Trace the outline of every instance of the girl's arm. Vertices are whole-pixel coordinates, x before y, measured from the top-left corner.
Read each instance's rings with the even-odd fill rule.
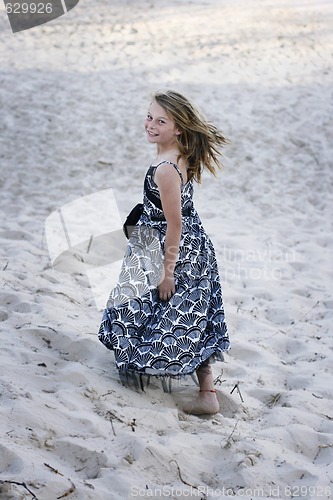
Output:
[[[181,210],[181,181],[179,175],[176,170],[168,165],[162,165],[156,169],[155,176],[155,181],[159,189],[164,215],[167,222],[167,226],[165,244],[164,267],[164,277],[158,288],[161,300],[168,300],[175,291],[174,276],[174,271],[179,249],[179,245],[181,236],[182,225]]]

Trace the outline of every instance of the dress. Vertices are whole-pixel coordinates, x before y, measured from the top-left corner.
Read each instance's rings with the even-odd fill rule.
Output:
[[[149,167],[145,177],[143,196],[143,212],[128,242],[117,286],[112,290],[104,312],[98,335],[101,342],[109,349],[114,351],[116,364],[121,375],[126,373],[176,377],[193,374],[202,363],[213,359],[223,360],[223,352],[229,349],[229,338],[225,321],[221,287],[217,262],[213,245],[204,229],[198,214],[193,205],[193,179],[184,185],[182,174],[176,164],[166,161]],[[164,249],[167,223],[164,218],[157,185],[154,181],[154,172],[161,163],[170,164],[170,168],[176,168],[181,178],[182,234],[174,274],[176,292],[167,302],[159,299],[157,287],[162,274]],[[151,201],[155,195],[155,204]]]

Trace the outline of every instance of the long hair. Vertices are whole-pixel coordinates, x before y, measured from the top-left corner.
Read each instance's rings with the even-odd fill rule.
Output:
[[[189,165],[188,170],[188,180],[193,179],[200,184],[201,182],[201,175],[205,167],[216,177],[216,168],[222,167],[219,157],[221,156],[220,148],[229,142],[218,128],[207,121],[188,99],[181,94],[171,90],[166,91],[157,91],[152,97],[166,112],[174,121],[176,126],[181,132],[177,137],[177,144],[180,154],[178,159],[183,158],[187,160]]]

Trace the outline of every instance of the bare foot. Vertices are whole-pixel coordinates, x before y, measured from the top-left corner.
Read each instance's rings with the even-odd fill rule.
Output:
[[[202,415],[209,414],[211,415],[217,413],[220,409],[220,407],[216,395],[215,391],[208,391],[201,391],[196,399],[193,400],[184,405],[183,410],[186,414],[187,413],[194,415]]]

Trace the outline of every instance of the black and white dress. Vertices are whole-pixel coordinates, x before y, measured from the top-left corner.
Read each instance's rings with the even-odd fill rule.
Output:
[[[169,162],[162,162],[158,165],[151,165],[146,173],[143,194],[144,210],[129,240],[117,286],[111,292],[102,320],[98,335],[101,342],[109,349],[114,351],[116,364],[121,374],[128,373],[163,376],[177,376],[193,374],[200,365],[210,359],[223,360],[223,351],[229,350],[229,339],[225,320],[222,293],[217,262],[213,245],[204,228],[197,212],[193,205],[193,180],[184,184],[183,177],[176,164]],[[164,218],[158,188],[154,180],[155,169],[162,163],[166,163],[177,170],[181,178],[182,231],[178,255],[174,273],[176,291],[168,301],[162,301],[159,296],[157,287],[162,277],[165,242],[167,224]]]

